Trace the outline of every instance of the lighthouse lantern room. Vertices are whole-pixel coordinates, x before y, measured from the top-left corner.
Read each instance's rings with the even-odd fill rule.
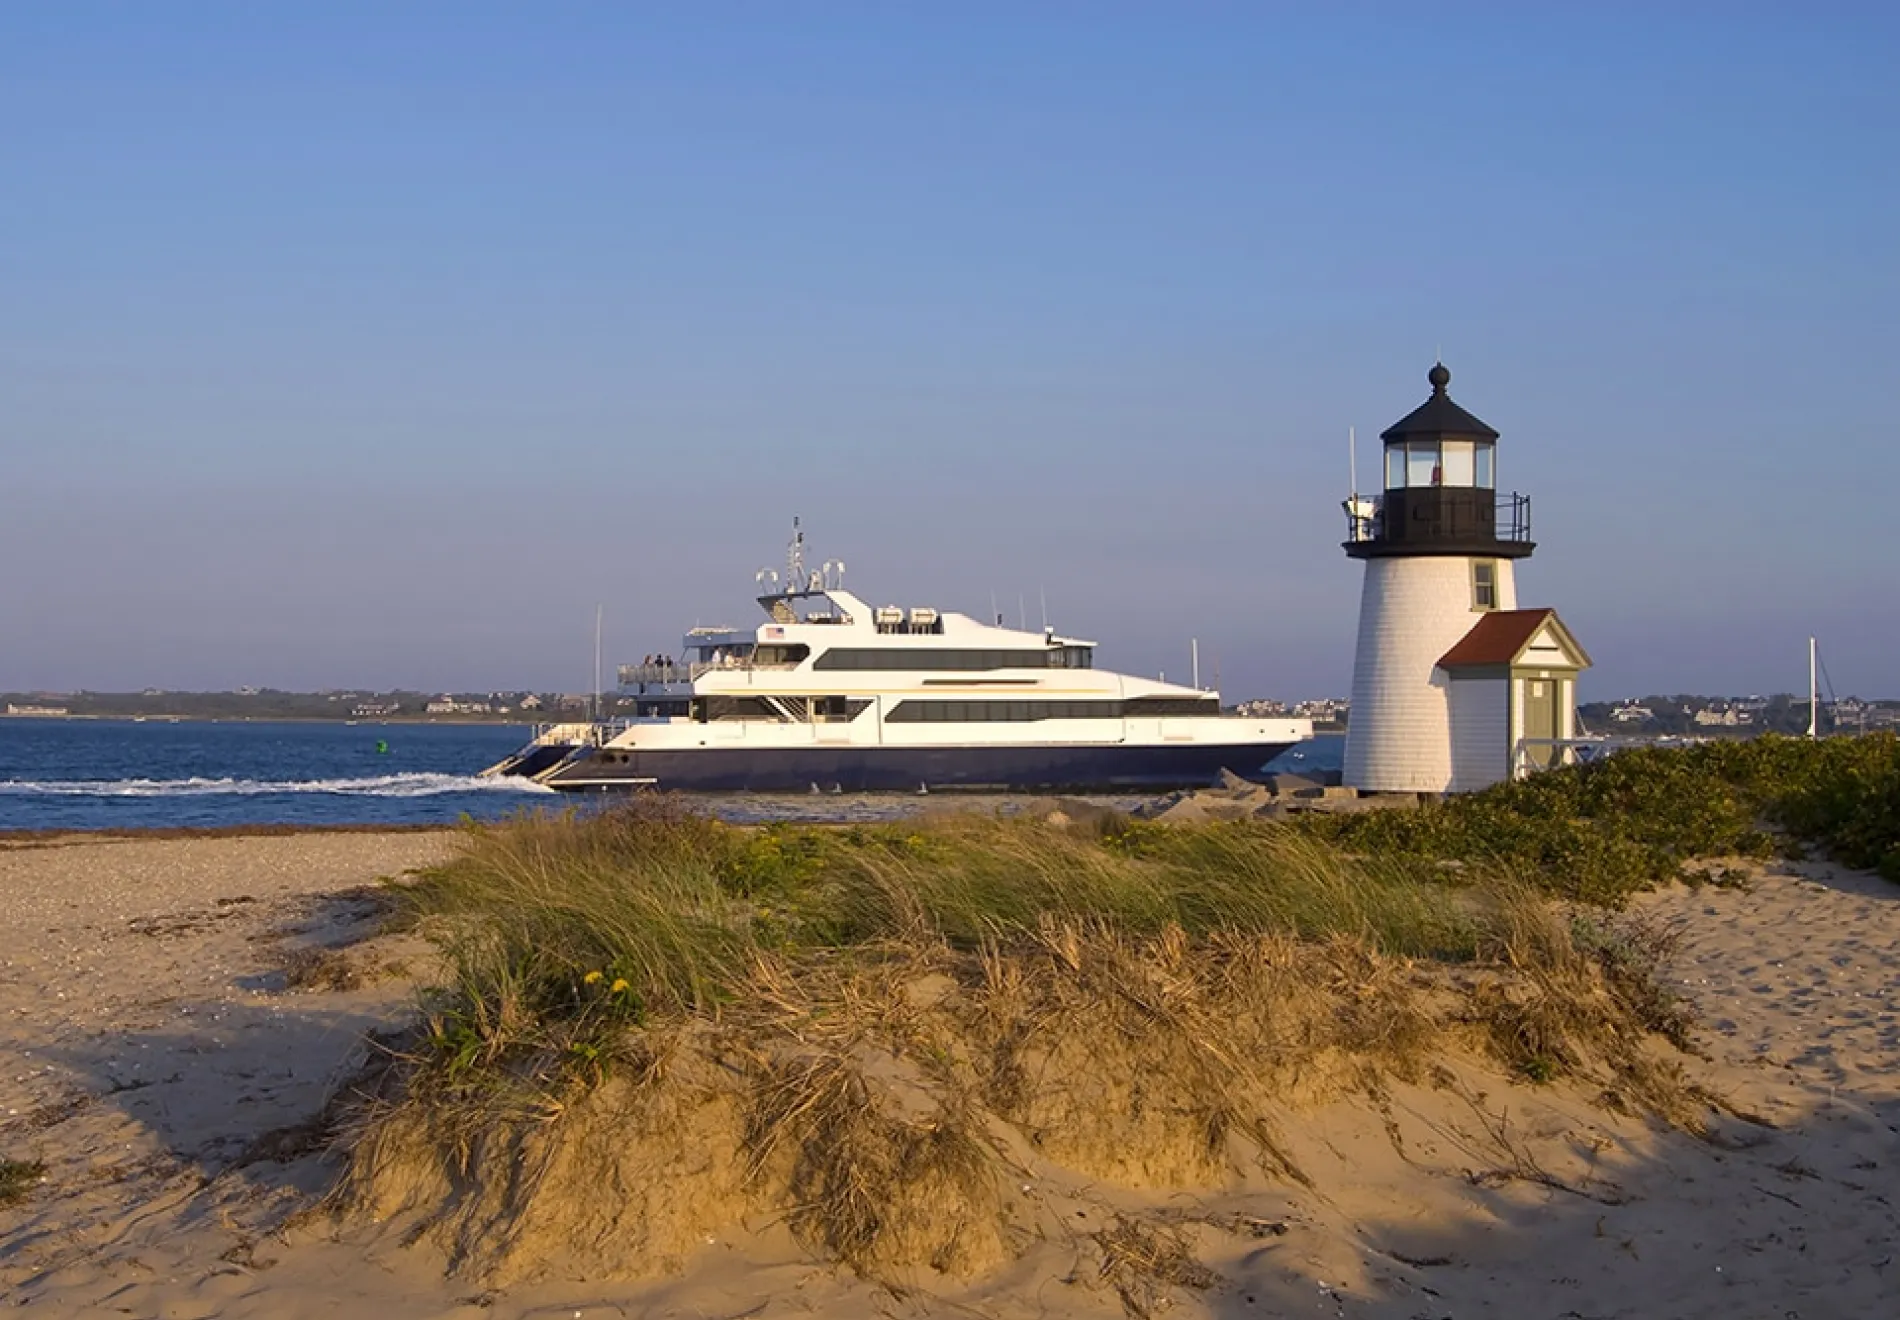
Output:
[[[1552,698],[1573,691],[1573,681],[1526,680],[1519,654],[1491,656],[1507,639],[1488,628],[1482,668],[1460,663],[1474,649],[1458,647],[1487,616],[1517,611],[1515,563],[1532,555],[1528,496],[1499,493],[1496,449],[1499,433],[1449,398],[1450,372],[1439,362],[1427,374],[1432,393],[1423,404],[1384,432],[1383,492],[1367,499],[1354,492],[1347,502],[1347,555],[1365,563],[1343,781],[1366,792],[1439,792],[1483,786],[1525,765],[1542,765],[1562,755],[1558,743],[1574,734],[1573,717]],[[1565,679],[1589,663],[1553,613],[1542,611],[1567,646]],[[1542,758],[1520,756],[1526,741],[1544,749]],[[1535,683],[1537,709],[1522,708]]]

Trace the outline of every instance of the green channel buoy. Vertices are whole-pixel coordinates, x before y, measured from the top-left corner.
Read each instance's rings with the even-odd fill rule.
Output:
[[[378,740],[376,744],[375,749],[378,754],[387,754],[389,750],[388,742],[384,740]]]

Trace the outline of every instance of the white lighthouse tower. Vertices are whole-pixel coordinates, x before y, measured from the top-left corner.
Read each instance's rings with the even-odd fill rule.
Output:
[[[1551,610],[1517,611],[1514,565],[1531,554],[1528,496],[1497,494],[1496,431],[1449,398],[1450,372],[1440,363],[1429,370],[1430,398],[1384,433],[1383,495],[1349,499],[1347,554],[1365,565],[1343,776],[1345,785],[1376,792],[1442,792],[1494,782],[1518,770],[1526,737],[1541,750],[1537,764],[1547,764],[1573,729],[1568,701],[1577,671],[1590,663]]]

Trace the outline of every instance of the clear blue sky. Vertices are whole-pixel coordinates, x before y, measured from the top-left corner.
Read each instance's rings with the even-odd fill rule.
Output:
[[[407,685],[438,689],[588,686],[595,601],[606,603],[610,660],[670,648],[692,622],[750,621],[753,570],[778,561],[793,512],[868,598],[988,612],[990,598],[1104,643],[1107,665],[1185,677],[1190,635],[1231,697],[1346,691],[1361,569],[1340,552],[1349,424],[1371,471],[1375,434],[1425,397],[1424,372],[1442,350],[1458,400],[1499,429],[1502,484],[1533,493],[1539,553],[1520,572],[1522,602],[1558,606],[1599,663],[1584,692],[1788,690],[1805,682],[1805,637],[1817,632],[1839,691],[1900,696],[1900,5],[1285,5],[1251,4],[109,5],[62,2],[0,11],[0,688]]]

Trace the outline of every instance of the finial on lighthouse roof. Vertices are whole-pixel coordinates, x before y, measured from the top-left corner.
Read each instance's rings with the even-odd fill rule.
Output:
[[[1451,372],[1441,362],[1437,362],[1428,373],[1428,380],[1432,387],[1435,394],[1443,394],[1448,387],[1451,377]]]

